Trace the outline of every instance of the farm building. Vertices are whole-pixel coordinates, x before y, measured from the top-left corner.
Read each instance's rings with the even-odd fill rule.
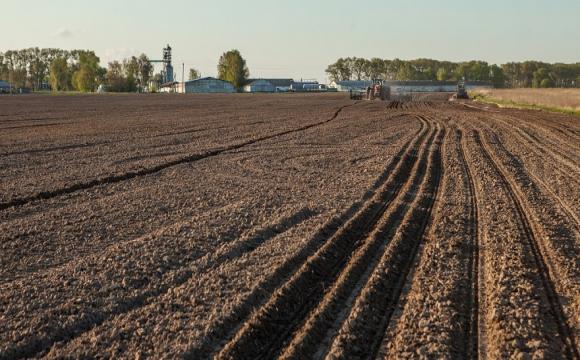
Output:
[[[320,84],[316,81],[303,81],[299,82],[293,82],[290,87],[290,91],[299,92],[312,92],[325,91],[327,90],[326,85],[322,84]]]
[[[10,92],[11,86],[9,83],[4,81],[0,80],[0,93],[6,93]]]
[[[182,82],[177,83],[173,86],[174,92],[181,93],[232,93],[237,91],[232,84],[228,82],[216,78],[210,77],[205,77],[181,83]]]
[[[351,90],[363,90],[367,88],[368,86],[372,85],[372,81],[362,80],[348,80],[346,81],[333,81],[329,86],[330,88],[334,88],[338,91],[342,91],[347,92]]]
[[[290,90],[291,85],[294,81],[291,79],[250,79],[247,83],[243,88],[244,92],[286,92]]]
[[[386,81],[385,84],[391,88],[391,92],[396,93],[421,92],[455,92],[457,89],[457,81],[423,81],[419,80],[417,81]],[[481,88],[491,88],[493,87],[491,83],[474,81],[470,82],[468,80],[465,84],[467,90],[471,90]]]
[[[393,93],[426,92],[455,92],[457,87],[457,81],[424,81],[420,80],[416,81],[398,81],[390,80],[384,82],[385,85],[390,87]],[[350,80],[346,81],[333,81],[330,85],[331,88],[335,88],[339,91],[347,92],[351,90],[363,90],[372,85],[372,82],[363,80],[359,81],[355,80]],[[474,81],[468,82],[466,84],[467,91],[480,88],[492,88],[492,83]]]

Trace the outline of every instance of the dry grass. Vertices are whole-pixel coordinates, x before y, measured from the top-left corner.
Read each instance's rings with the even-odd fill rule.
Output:
[[[563,110],[566,112],[580,113],[580,89],[527,89],[489,89],[477,91],[476,95],[484,96],[484,100],[498,103],[500,105],[513,106],[532,107],[550,110]]]

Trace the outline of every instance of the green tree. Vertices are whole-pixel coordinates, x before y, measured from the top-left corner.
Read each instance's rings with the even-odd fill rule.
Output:
[[[492,82],[493,86],[497,88],[501,88],[505,87],[506,81],[506,77],[502,68],[495,64],[490,67],[490,81]]]
[[[190,81],[193,80],[198,79],[200,77],[200,73],[197,69],[191,68],[189,70],[189,74],[188,78]]]
[[[355,78],[355,80],[362,80],[363,75],[365,72],[367,64],[366,60],[363,58],[353,58],[352,63],[353,74]]]
[[[95,91],[97,84],[97,79],[100,67],[99,66],[100,59],[91,51],[86,51],[84,52],[80,52],[78,56],[78,69],[74,72],[72,80],[74,86],[76,90],[84,92],[90,92]]]
[[[108,91],[115,92],[124,92],[128,91],[127,79],[125,76],[125,71],[122,64],[118,61],[114,61],[109,63],[106,76],[107,81]]]
[[[122,70],[124,77],[125,82],[123,87],[125,92],[135,92],[140,90],[140,66],[139,59],[134,56],[130,57],[132,58],[124,59],[122,63]]]
[[[330,81],[339,81],[341,80],[340,75],[340,71],[337,64],[335,62],[334,64],[330,64],[325,71],[328,74]]]
[[[543,87],[549,87],[547,86],[541,86],[545,79],[546,80],[551,80],[549,76],[549,72],[547,68],[543,67],[542,67],[533,72],[532,77],[532,87],[536,88]],[[545,82],[546,85],[549,82]]]
[[[405,62],[398,70],[396,77],[396,80],[412,80],[416,79],[417,72],[411,64],[407,62]]]
[[[350,64],[351,63],[350,59],[339,58],[337,62],[336,61],[336,65],[339,75],[339,80],[350,80],[352,75],[352,70]]]
[[[238,50],[235,49],[224,53],[220,58],[218,65],[218,75],[219,79],[232,83],[237,90],[241,89],[249,75],[249,71],[245,61]]]
[[[444,67],[440,67],[437,71],[436,77],[438,81],[443,81],[447,80],[448,76],[448,72],[447,71]]]
[[[153,71],[154,69],[153,65],[150,60],[145,54],[141,54],[138,59],[139,71],[139,78],[140,82],[143,87],[147,86],[153,75]]]
[[[487,62],[479,61],[470,61],[468,64],[468,68],[469,80],[480,81],[490,81],[490,70],[489,66]]]
[[[70,77],[70,73],[67,61],[64,57],[58,57],[51,62],[50,69],[50,84],[53,91],[65,91],[69,89]]]
[[[376,79],[382,77],[382,75],[384,71],[384,62],[382,59],[378,58],[372,58],[371,60],[367,62],[366,71],[366,75],[367,79]]]
[[[549,88],[554,87],[554,82],[549,78],[544,78],[540,83],[540,87],[543,88]]]

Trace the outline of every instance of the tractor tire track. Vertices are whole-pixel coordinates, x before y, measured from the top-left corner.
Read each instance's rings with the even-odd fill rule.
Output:
[[[90,321],[80,321],[69,324],[53,337],[47,339],[43,338],[22,345],[12,349],[6,353],[8,358],[18,358],[36,356],[44,353],[57,343],[61,346],[66,344],[77,338],[93,328],[102,324],[107,321],[150,304],[172,289],[186,283],[195,273],[185,266],[174,270],[175,274],[171,283],[149,291],[114,305],[111,310],[103,314],[89,314]],[[242,307],[241,311],[235,314],[238,319],[244,312],[243,308],[253,308],[248,304],[255,304],[266,289],[270,288],[274,290],[281,279],[294,271],[299,267],[301,259],[306,260],[310,253],[316,251],[310,246],[306,246],[300,254],[277,270],[272,278],[258,289]],[[425,136],[428,129],[427,124],[421,122],[421,127],[409,141],[405,144],[373,185],[373,189],[379,187],[381,183],[387,181],[389,175],[406,157],[413,148],[420,147],[419,141]],[[238,247],[209,263],[215,264],[235,258],[227,254],[239,254],[243,253]],[[250,251],[260,245],[250,243],[250,245],[241,244],[244,251]],[[336,225],[335,221],[322,229],[322,233],[327,233],[331,231],[331,227]],[[191,354],[201,351],[206,354],[211,351],[206,347],[202,349],[192,349]],[[220,333],[219,329],[213,329],[213,333]],[[318,234],[314,238],[321,238],[322,234]],[[221,332],[227,332],[227,325]],[[286,224],[289,220],[284,220],[281,224]],[[233,323],[225,321],[224,325]],[[307,216],[312,216],[309,211]]]
[[[547,184],[545,180],[540,179],[533,171],[526,171],[526,176],[527,176],[536,183],[540,185],[542,189],[548,193],[553,200],[557,202],[561,210],[574,224],[576,231],[580,231],[580,221],[574,212],[566,202]],[[484,122],[482,122],[493,135],[495,144],[500,148],[503,153],[508,153],[508,152],[501,140],[493,128]],[[571,175],[576,173],[573,171],[565,172],[561,170],[559,166],[552,166],[550,170],[556,171],[565,178],[568,178],[580,186],[580,183]],[[529,145],[529,143],[524,143],[524,146],[529,150],[537,155],[538,157],[543,158],[546,153],[545,151],[538,151],[538,148],[542,148],[538,141],[535,145]],[[510,158],[515,161],[514,156],[510,154]],[[552,159],[558,161],[557,157]],[[521,164],[521,160],[518,160]]]
[[[469,267],[470,271],[469,276],[469,280],[471,284],[471,295],[468,302],[469,314],[468,324],[466,336],[466,350],[466,358],[475,359],[486,357],[479,354],[486,354],[485,343],[485,328],[479,323],[480,300],[485,298],[479,294],[483,292],[483,281],[481,256],[479,251],[480,247],[479,216],[478,200],[472,171],[466,157],[466,145],[464,140],[463,131],[458,130],[458,141],[460,144],[460,158],[467,176],[471,203],[471,211],[470,216],[471,224],[470,226],[471,232],[470,236],[473,241]]]
[[[560,202],[558,197],[554,197],[553,192],[531,172],[526,171],[526,168],[516,156],[508,151],[496,133],[492,131],[485,131],[487,142],[498,160],[498,165],[504,169],[506,175],[511,182],[516,195],[528,211],[527,216],[535,237],[538,241],[539,249],[546,260],[546,264],[551,274],[559,274],[551,279],[555,286],[555,292],[567,299],[562,301],[563,309],[571,328],[578,328],[579,323],[575,314],[580,304],[577,294],[579,290],[577,281],[580,277],[580,270],[579,263],[568,259],[577,259],[579,255],[578,251],[579,239],[578,224],[573,213],[568,211],[566,206]]]
[[[150,175],[171,167],[194,162],[219,155],[226,152],[238,149],[264,141],[289,134],[303,131],[323,125],[335,120],[338,116],[345,108],[356,105],[358,102],[342,106],[335,111],[332,117],[323,121],[284,131],[261,137],[234,145],[219,149],[211,150],[202,153],[190,155],[173,161],[136,171],[131,171],[123,174],[110,176],[86,182],[78,183],[69,186],[54,190],[41,192],[31,196],[17,198],[6,202],[0,203],[0,211],[13,207],[25,205],[33,201],[49,199],[82,190],[87,190],[102,185],[117,183],[139,177]]]
[[[515,126],[509,123],[505,118],[498,116],[493,116],[491,118],[505,125],[510,128],[514,128],[521,138],[526,139],[529,143],[533,144],[532,148],[537,149],[534,151],[539,151],[557,161],[570,170],[566,172],[562,172],[563,176],[569,173],[573,174],[576,173],[579,167],[577,160],[573,159],[562,151],[546,144],[546,141],[542,142],[537,136],[524,129],[520,126]],[[572,176],[571,180],[577,183],[579,182]],[[556,168],[559,172],[561,170],[557,167]]]
[[[232,313],[232,318],[228,318],[212,331],[212,335],[207,337],[205,342],[200,346],[193,347],[185,354],[185,358],[192,359],[205,358],[211,353],[217,353],[242,327],[250,316],[251,311],[255,311],[266,304],[273,293],[287,281],[296,272],[313,256],[337,236],[344,232],[346,227],[360,226],[359,223],[377,211],[376,197],[388,195],[390,181],[393,173],[400,168],[402,163],[409,159],[409,154],[419,148],[429,129],[429,124],[420,118],[416,118],[421,122],[421,127],[413,137],[405,143],[373,185],[372,189],[366,192],[362,199],[363,204],[355,204],[341,217],[330,222],[321,229],[298,255],[287,261],[279,268],[245,300]],[[211,343],[219,343],[220,347],[215,347]],[[269,296],[261,299],[265,294]]]
[[[505,171],[500,166],[492,156],[488,145],[482,141],[479,131],[476,130],[474,134],[475,143],[481,148],[482,154],[488,161],[499,176],[500,181],[507,191],[508,195],[515,206],[518,221],[520,224],[533,256],[536,265],[539,271],[539,276],[541,280],[545,294],[548,300],[551,311],[549,315],[553,316],[561,339],[564,344],[566,357],[571,359],[580,357],[573,335],[567,323],[559,297],[555,290],[554,282],[551,278],[547,260],[542,252],[542,247],[536,237],[524,210],[520,198],[515,190],[516,188],[512,181],[505,175]]]
[[[307,315],[319,302],[325,289],[334,283],[347,263],[349,254],[362,245],[365,239],[376,227],[383,214],[396,198],[405,183],[405,179],[417,160],[416,154],[423,145],[428,132],[431,132],[430,139],[435,135],[428,125],[405,154],[387,181],[379,196],[372,201],[368,208],[342,227],[327,243],[314,254],[290,280],[274,293],[271,299],[248,320],[216,356],[218,358],[270,358],[279,354],[285,342]]]
[[[390,323],[393,314],[399,303],[404,287],[412,280],[410,275],[425,233],[430,222],[432,209],[439,192],[439,185],[442,173],[441,152],[442,141],[447,131],[443,127],[439,133],[429,152],[427,168],[420,188],[417,194],[381,257],[379,264],[373,271],[372,275],[359,294],[352,308],[343,323],[326,354],[327,359],[373,358],[378,355],[383,344],[390,339],[385,338],[386,330]]]
[[[301,359],[311,354],[322,355],[330,344],[333,337],[339,328],[361,289],[367,282],[377,265],[388,244],[393,232],[397,229],[418,193],[421,184],[424,180],[428,164],[429,145],[423,148],[411,172],[409,180],[401,192],[400,197],[394,200],[393,205],[386,211],[377,225],[376,230],[369,234],[369,238],[365,244],[361,246],[351,258],[335,284],[327,292],[316,308],[311,311],[309,316],[302,327],[296,331],[294,337],[282,352],[282,358],[287,359],[294,358]],[[434,137],[427,142],[432,145]]]
[[[478,297],[478,261],[478,231],[479,227],[477,198],[474,189],[470,191],[471,175],[466,172],[467,163],[462,145],[463,141],[463,130],[450,121],[448,133],[442,146],[442,172],[440,188],[432,211],[433,215],[426,231],[398,303],[385,333],[385,340],[380,352],[381,356],[392,358],[424,357],[439,358],[452,354],[457,358],[468,359],[477,357],[477,348],[478,338],[477,329],[479,308]]]
[[[554,200],[558,202],[562,210],[575,224],[577,230],[579,229],[580,225],[578,218],[567,202],[562,199],[546,182],[546,180],[539,179],[533,172],[529,172],[531,178],[535,180],[539,184],[549,193]],[[562,164],[558,159],[549,153],[539,141],[528,140],[529,142],[522,141],[522,144],[530,151],[535,154],[540,158],[545,158],[545,155]],[[564,171],[558,165],[550,166],[550,170],[558,172],[562,178],[567,179],[579,186],[580,184],[574,176],[576,172],[572,170]],[[494,130],[486,124],[487,128],[491,131],[495,131]],[[499,137],[497,143],[500,144]],[[533,145],[529,144],[533,143]]]
[[[111,308],[107,311],[88,313],[75,321],[70,321],[59,329],[60,331],[51,337],[37,336],[28,341],[24,341],[16,346],[12,346],[0,353],[0,359],[15,359],[33,357],[44,353],[57,343],[62,346],[92,329],[101,325],[107,321],[146,306],[170,291],[184,284],[197,273],[211,271],[213,267],[228,261],[232,261],[270,241],[274,237],[283,233],[317,215],[315,211],[308,208],[303,208],[296,213],[278,220],[275,224],[258,230],[230,245],[202,257],[194,257],[190,262],[166,271],[166,278],[170,278],[170,282],[164,282],[155,288],[149,289],[129,298],[111,303]],[[175,227],[180,226],[181,222],[170,226]]]

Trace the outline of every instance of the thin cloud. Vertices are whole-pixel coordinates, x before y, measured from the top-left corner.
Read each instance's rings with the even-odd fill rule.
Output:
[[[122,48],[108,48],[104,50],[101,54],[101,63],[107,64],[108,63],[116,60],[121,61],[126,58],[133,56],[137,56],[140,54],[138,50],[133,48],[126,48],[120,47]]]
[[[74,36],[73,32],[70,30],[66,28],[59,28],[54,34],[55,37],[64,38],[70,38]]]

